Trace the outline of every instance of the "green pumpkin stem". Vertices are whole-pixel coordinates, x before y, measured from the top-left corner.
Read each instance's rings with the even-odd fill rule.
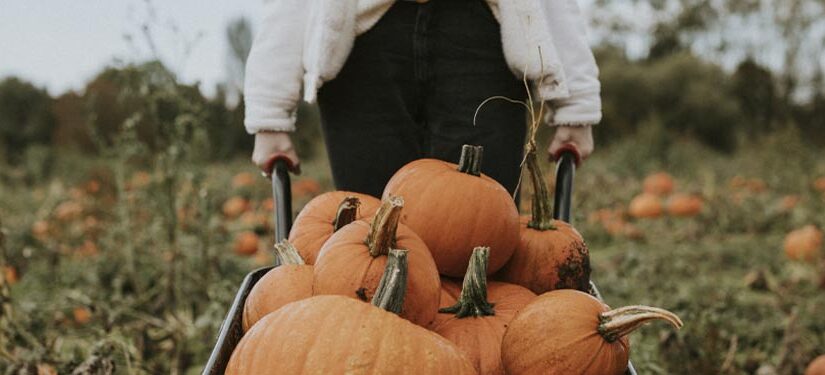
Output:
[[[396,314],[401,314],[406,292],[408,263],[407,258],[407,250],[394,249],[389,251],[386,267],[372,300],[372,304],[377,307]]]
[[[369,249],[371,256],[376,257],[383,255],[387,255],[391,249],[395,247],[396,241],[396,233],[400,218],[402,207],[403,209],[404,201],[401,197],[391,197],[382,201],[382,204],[374,216],[369,233],[365,242]]]
[[[481,176],[481,169],[483,153],[483,146],[463,145],[458,167],[458,171],[475,176]]]
[[[495,315],[494,304],[489,303],[487,299],[487,267],[489,259],[490,247],[476,247],[473,251],[464,279],[461,292],[458,300],[454,306],[439,309],[439,313],[454,313],[456,317],[460,318],[471,317],[478,317]]]
[[[684,324],[679,317],[672,312],[659,308],[637,305],[619,308],[599,314],[599,321],[598,332],[605,340],[612,343],[636,330],[643,325],[654,320],[665,320],[679,330]]]
[[[305,261],[302,259],[297,250],[289,241],[285,239],[278,243],[274,245],[274,250],[275,254],[278,259],[278,264],[283,265],[304,265]]]
[[[341,203],[338,208],[334,222],[334,231],[337,231],[344,226],[356,220],[357,216],[357,212],[360,205],[360,201],[357,197],[351,196],[345,198]]]
[[[525,162],[533,186],[534,194],[532,201],[532,214],[531,219],[527,225],[529,228],[541,231],[557,229],[553,223],[552,208],[548,188],[543,177],[544,176],[540,167],[536,153],[535,144],[528,148]]]

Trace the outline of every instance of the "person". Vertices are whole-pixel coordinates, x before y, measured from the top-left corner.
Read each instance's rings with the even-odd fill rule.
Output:
[[[527,98],[526,80],[535,93],[533,98],[548,104],[546,122],[556,128],[548,150],[551,156],[563,147],[575,146],[584,159],[593,151],[592,127],[601,120],[600,86],[596,62],[586,38],[586,23],[575,0],[275,0],[266,5],[263,21],[248,57],[245,82],[246,130],[255,136],[252,161],[263,169],[274,153],[285,153],[294,164],[300,162],[289,136],[295,129],[295,112],[302,93],[306,102],[318,102],[335,188],[380,196],[386,182],[406,163],[421,158],[435,158],[457,163],[463,143],[484,146],[483,171],[513,193],[518,183],[526,133],[526,111],[523,105],[504,100],[491,100],[479,107],[487,98],[502,97],[522,101]]]

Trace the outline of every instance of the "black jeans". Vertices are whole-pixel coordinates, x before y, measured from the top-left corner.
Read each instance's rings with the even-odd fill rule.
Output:
[[[374,27],[357,38],[347,62],[336,78],[324,84],[318,94],[323,130],[336,188],[379,196],[390,177],[406,163],[421,158],[435,158],[456,163],[463,144],[484,145],[483,172],[498,181],[512,193],[519,178],[526,128],[526,114],[523,106],[500,100],[490,101],[479,111],[475,126],[473,120],[476,109],[486,99],[493,96],[504,96],[522,101],[527,95],[523,83],[508,68],[502,50],[499,25],[484,0],[435,0],[423,4],[407,1],[397,1]]]

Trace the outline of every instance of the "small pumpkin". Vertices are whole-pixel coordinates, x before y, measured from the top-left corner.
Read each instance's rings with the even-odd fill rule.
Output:
[[[824,193],[825,193],[825,176],[824,176],[817,178],[812,184],[813,188],[818,191]]]
[[[275,253],[280,261],[280,265],[270,270],[254,285],[246,299],[243,311],[242,325],[245,332],[265,315],[278,309],[288,303],[311,297],[312,295],[313,267],[304,263],[297,251],[288,241],[284,240],[274,246]]]
[[[807,225],[799,229],[792,231],[785,236],[784,243],[784,250],[787,257],[792,260],[798,260],[812,262],[819,258],[823,242],[823,232],[813,225]]]
[[[237,196],[228,199],[222,206],[222,211],[224,215],[228,218],[233,219],[238,217],[245,212],[249,211],[250,207],[250,202],[245,198]]]
[[[225,375],[309,374],[403,374],[465,375],[475,374],[474,368],[461,351],[447,340],[396,315],[404,304],[408,268],[405,251],[393,250],[371,305],[354,299],[335,295],[316,296],[288,304],[266,316],[252,327],[240,341],[230,358]]]
[[[404,201],[401,197],[394,197],[384,201],[373,219],[371,224],[364,220],[356,221],[343,227],[332,235],[321,250],[314,267],[314,295],[334,294],[347,296],[367,301],[371,299],[377,290],[378,284],[387,262],[387,255],[391,249],[404,249],[409,251],[408,255],[410,267],[405,303],[400,316],[427,328],[435,318],[439,302],[440,288],[438,271],[430,253],[423,241],[411,230],[399,222]]]
[[[256,180],[254,175],[249,172],[240,172],[232,177],[231,183],[232,187],[237,189],[246,188],[251,186],[255,184]]]
[[[664,196],[669,194],[675,189],[675,183],[673,178],[667,172],[660,172],[649,175],[643,180],[643,192],[659,196]]]
[[[531,216],[525,216],[520,218],[520,241],[510,260],[495,277],[498,280],[523,286],[536,293],[543,293],[550,290],[568,288],[583,290],[589,290],[590,271],[589,251],[582,237],[574,227],[565,222],[553,219],[549,195],[534,149],[527,153],[526,164],[534,190]]]
[[[245,256],[254,255],[258,251],[260,244],[260,238],[255,232],[251,231],[245,231],[236,235],[234,242],[233,249],[236,254]]]
[[[536,374],[622,375],[626,371],[630,352],[630,347],[627,335],[646,323],[658,319],[665,320],[678,329],[683,324],[675,314],[662,309],[644,306],[631,306],[610,310],[608,306],[588,294],[573,290],[556,290],[539,296],[519,312],[507,328],[502,344],[502,359],[506,373],[511,375]]]
[[[804,375],[825,375],[825,355],[820,355],[811,362],[806,369]]]
[[[635,218],[656,218],[662,215],[663,211],[662,202],[658,196],[650,193],[642,193],[632,199],[629,205],[628,210],[629,215]]]
[[[534,299],[536,295],[529,290],[514,284],[493,282],[487,283],[486,268],[489,257],[489,248],[477,247],[474,251],[459,294],[453,295],[454,305],[444,306],[439,310],[439,316],[447,316],[437,318],[438,323],[434,324],[432,330],[456,344],[467,356],[481,375],[492,374],[505,374],[501,361],[501,342],[507,326],[519,310]],[[453,283],[451,287],[458,287]]]
[[[92,318],[92,312],[87,307],[83,306],[73,308],[73,318],[75,322],[80,325],[84,325],[90,322]]]
[[[407,203],[402,221],[423,239],[432,253],[441,274],[453,277],[463,277],[474,247],[483,244],[490,247],[491,253],[488,272],[493,273],[500,269],[508,260],[518,244],[519,223],[517,208],[509,192],[495,180],[481,173],[482,147],[465,145],[458,165],[436,159],[420,159],[405,165],[388,181],[382,197],[403,196]]]
[[[358,193],[342,191],[326,192],[316,197],[305,206],[298,215],[289,234],[289,240],[298,250],[302,258],[309,264],[314,264],[321,248],[334,232],[351,222],[373,216],[381,203],[378,199],[368,195]]]
[[[698,196],[689,194],[679,193],[670,197],[667,204],[667,211],[669,215],[680,217],[692,217],[700,214],[703,210],[704,202],[702,198]]]
[[[14,266],[7,265],[3,267],[3,272],[4,282],[8,285],[13,285],[18,282],[19,278],[17,270]]]

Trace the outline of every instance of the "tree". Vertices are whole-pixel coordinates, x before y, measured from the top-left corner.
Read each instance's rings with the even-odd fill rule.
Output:
[[[30,144],[46,144],[50,143],[55,122],[51,111],[52,99],[46,91],[20,79],[12,77],[0,81],[0,146],[5,152],[4,158],[11,162],[19,162],[23,152]]]

